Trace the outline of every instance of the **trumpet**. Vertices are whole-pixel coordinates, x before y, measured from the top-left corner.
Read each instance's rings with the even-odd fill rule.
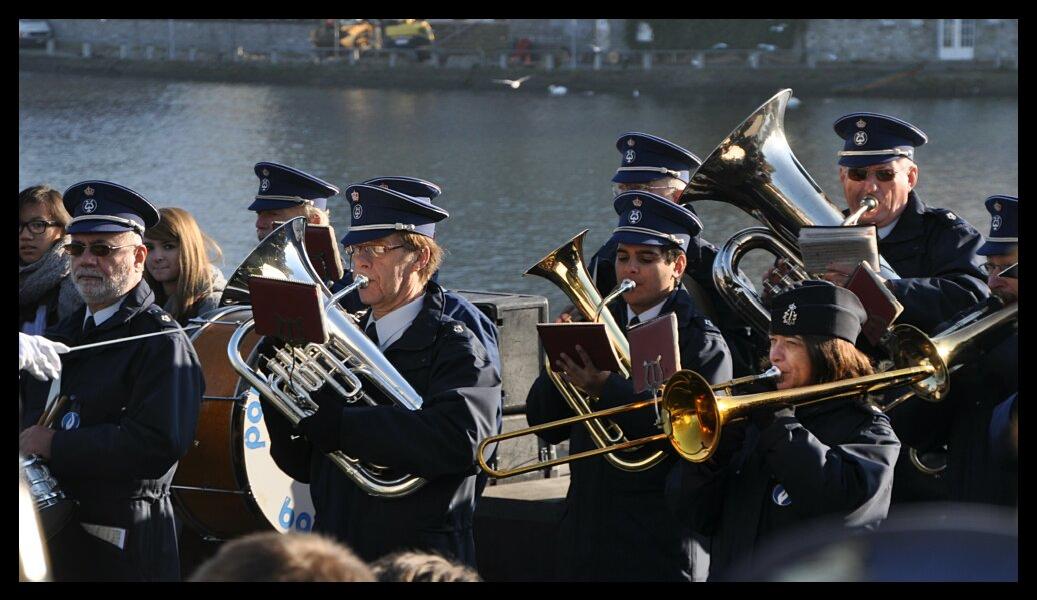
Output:
[[[527,435],[533,435],[546,430],[567,426],[577,423],[606,418],[615,415],[653,407],[657,410],[662,401],[658,397],[587,414],[583,414],[486,438],[480,444],[477,450],[477,458],[480,468],[492,477],[499,479],[506,478],[586,458],[623,450],[666,439],[668,434],[663,433],[631,441],[617,441],[610,445],[600,445],[595,449],[519,467],[509,470],[496,470],[487,463],[484,450],[489,445]],[[712,390],[729,396],[734,388],[750,383],[780,377],[781,371],[776,367],[772,367],[760,374],[746,376],[710,386]]]
[[[699,374],[690,370],[679,370],[662,385],[662,397],[640,401],[584,415],[580,415],[484,439],[478,448],[477,461],[482,469],[494,478],[503,478],[632,447],[668,439],[678,454],[687,461],[698,463],[708,460],[716,452],[724,425],[745,417],[751,412],[767,406],[786,404],[798,407],[865,394],[917,383],[931,376],[936,369],[927,363],[838,381],[811,385],[793,389],[754,393],[736,396],[729,394],[734,387],[754,381],[779,377],[781,372],[773,368],[764,373],[717,384],[710,384]],[[661,433],[571,455],[503,471],[490,468],[484,459],[484,449],[489,444],[591,419],[600,419],[657,405],[662,408]]]

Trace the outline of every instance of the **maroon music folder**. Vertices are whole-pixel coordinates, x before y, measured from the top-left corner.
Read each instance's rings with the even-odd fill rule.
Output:
[[[676,315],[671,312],[635,325],[627,330],[627,336],[630,344],[631,360],[631,375],[635,393],[640,393],[651,387],[646,375],[649,371],[647,363],[657,363],[659,368],[652,368],[655,384],[663,383],[681,369]]]
[[[341,279],[344,274],[343,265],[333,227],[326,225],[307,224],[304,241],[307,254],[311,263],[323,282],[335,282]]]
[[[249,289],[256,334],[273,337],[298,345],[309,342],[321,344],[326,343],[328,339],[323,309],[318,289],[316,284],[253,276],[249,278]]]
[[[846,288],[855,293],[860,300],[868,316],[867,320],[862,327],[862,333],[872,345],[877,344],[891,325],[905,308],[879,278],[866,261],[862,261],[849,278]]]
[[[587,353],[594,366],[600,370],[618,372],[620,368],[619,360],[603,323],[542,323],[537,325],[537,330],[553,371],[558,372],[564,370],[555,363],[560,360],[560,354],[564,353],[578,365],[583,364],[575,348],[578,344]]]

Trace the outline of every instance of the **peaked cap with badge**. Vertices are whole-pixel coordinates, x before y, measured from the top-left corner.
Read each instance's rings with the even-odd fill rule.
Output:
[[[415,197],[387,188],[364,184],[353,184],[346,189],[346,195],[350,208],[350,228],[340,242],[345,246],[355,245],[387,236],[396,231],[408,231],[434,238],[435,232],[435,224],[449,216],[447,211],[434,205],[427,198]]]
[[[381,187],[392,190],[417,198],[422,198],[431,201],[441,194],[442,190],[438,185],[423,179],[401,176],[376,177],[360,183],[362,184]]]
[[[281,164],[269,162],[259,162],[253,167],[260,180],[259,190],[248,210],[257,211],[282,209],[307,204],[322,209],[326,208],[327,198],[339,193],[339,189],[333,185],[307,173]]]
[[[986,256],[1008,254],[1018,242],[1018,197],[1003,195],[989,196],[985,202],[985,207],[991,215],[991,225],[990,232],[985,241],[984,245],[977,250],[977,254]]]
[[[160,221],[160,213],[147,199],[133,190],[115,183],[99,180],[88,180],[71,185],[63,194],[63,204],[68,213],[73,217],[67,228],[67,233],[115,233],[134,231],[142,235],[145,229],[153,227]]]
[[[823,335],[841,338],[851,343],[855,343],[863,325],[867,320],[867,314],[858,297],[851,291],[826,281],[808,280],[800,282],[772,299],[770,333],[780,335]]]
[[[699,167],[702,161],[693,153],[662,138],[648,134],[637,132],[628,132],[619,137],[615,144],[621,155],[621,164],[611,181],[617,183],[644,183],[669,176],[677,178],[685,182],[690,181],[690,173]]]
[[[661,246],[677,246],[683,251],[687,251],[690,240],[702,231],[702,223],[696,215],[684,207],[655,194],[639,191],[629,191],[618,195],[614,200],[614,208],[619,216],[619,221],[609,241],[621,243]]]
[[[837,120],[833,126],[836,133],[845,141],[843,150],[838,153],[839,165],[853,168],[887,163],[901,157],[905,157],[914,160],[914,148],[927,143],[927,136],[919,128],[901,119],[876,113],[858,112],[846,115]]]

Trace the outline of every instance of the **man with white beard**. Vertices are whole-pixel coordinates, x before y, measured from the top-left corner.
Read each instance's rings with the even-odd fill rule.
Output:
[[[72,348],[61,356],[61,377],[54,404],[54,428],[36,424],[51,398],[49,383],[26,378],[20,383],[24,409],[18,448],[22,456],[37,455],[46,460],[61,489],[78,504],[77,517],[48,542],[54,575],[57,581],[104,580],[179,580],[179,560],[169,487],[179,461],[193,442],[204,383],[197,355],[176,322],[154,302],[154,294],[142,277],[147,250],[141,238],[144,229],[158,224],[159,212],[135,191],[114,183],[92,180],[73,185],[64,194],[64,206],[73,217],[68,228],[72,240],[64,249],[71,257],[71,276],[86,305],[48,329],[44,336]],[[169,333],[78,350],[79,346],[165,331]]]

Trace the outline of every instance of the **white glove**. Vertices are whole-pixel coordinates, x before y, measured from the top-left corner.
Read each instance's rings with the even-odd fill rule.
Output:
[[[61,369],[61,361],[59,355],[70,351],[69,347],[61,343],[52,341],[42,336],[30,335],[19,332],[19,370],[25,370],[37,380],[57,379],[60,375]]]

